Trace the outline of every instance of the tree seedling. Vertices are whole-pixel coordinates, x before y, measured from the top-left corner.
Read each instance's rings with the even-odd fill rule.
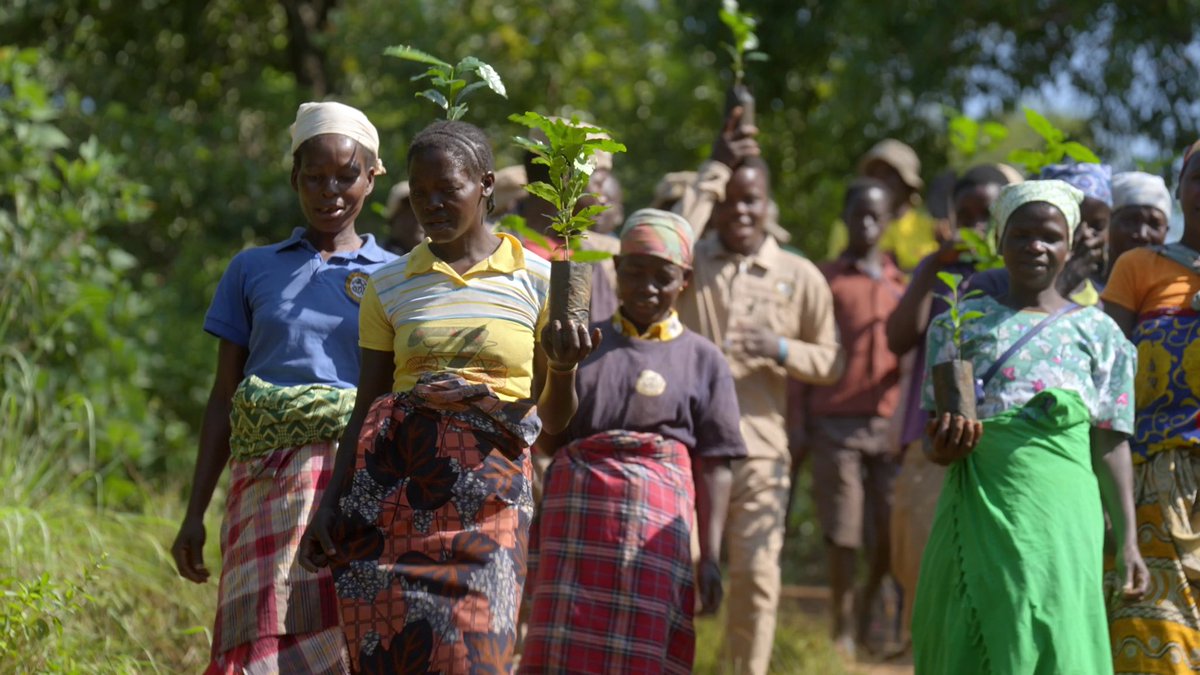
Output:
[[[545,116],[535,112],[510,115],[509,120],[540,132],[544,139],[517,136],[513,139],[519,146],[535,155],[534,163],[548,167],[550,182],[534,182],[524,186],[527,192],[552,204],[556,210],[549,227],[564,241],[563,248],[568,259],[572,259],[572,251],[578,247],[577,240],[585,237],[587,232],[595,223],[595,217],[608,208],[604,205],[592,205],[575,212],[579,199],[585,195],[588,184],[595,167],[594,156],[596,152],[624,153],[627,147],[611,139],[611,135],[602,128],[581,124],[575,116],[570,121]]]
[[[423,73],[412,77],[412,81],[430,80],[431,88],[420,91],[415,96],[427,99],[442,108],[448,120],[457,120],[462,118],[468,110],[465,100],[481,89],[486,88],[507,99],[506,90],[499,75],[493,67],[473,56],[467,56],[454,65],[410,46],[398,45],[386,48],[384,54],[409,61],[427,64],[429,68]],[[474,75],[479,80],[468,83],[467,75]]]
[[[1045,141],[1044,148],[1038,150],[1018,149],[1011,152],[1007,158],[1010,162],[1022,165],[1029,174],[1036,174],[1046,166],[1060,162],[1067,157],[1082,163],[1101,163],[1093,151],[1080,143],[1067,140],[1066,133],[1056,127],[1045,117],[1033,109],[1027,107],[1024,109],[1026,121],[1030,128]]]

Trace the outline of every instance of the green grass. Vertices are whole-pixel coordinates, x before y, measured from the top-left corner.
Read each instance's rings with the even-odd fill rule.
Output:
[[[207,663],[210,627],[215,606],[216,580],[199,587],[177,576],[168,549],[177,525],[178,499],[162,497],[152,500],[162,515],[127,514],[99,511],[93,506],[65,498],[49,500],[36,510],[9,504],[0,505],[0,592],[5,600],[0,622],[0,673],[20,672],[145,673],[200,672]],[[209,564],[216,563],[215,530],[210,526]]]

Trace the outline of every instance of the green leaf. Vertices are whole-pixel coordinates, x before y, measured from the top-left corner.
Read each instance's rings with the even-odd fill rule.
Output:
[[[1029,172],[1035,172],[1050,163],[1046,159],[1044,153],[1032,150],[1018,149],[1009,153],[1007,160],[1011,163],[1021,165]]]
[[[627,147],[623,143],[610,139],[599,138],[597,139],[590,139],[586,141],[586,145],[592,149],[613,153],[623,153],[627,151]],[[603,130],[598,130],[598,132],[608,134]]]
[[[768,55],[766,53],[759,51],[750,51],[744,55],[744,61],[766,62],[770,60]]]
[[[449,107],[449,103],[444,94],[435,89],[428,89],[417,93],[416,96],[428,99],[440,107],[445,110]]]
[[[965,300],[983,296],[984,292],[979,289],[973,289],[964,294],[961,299]]]
[[[538,155],[544,155],[550,151],[550,147],[542,142],[519,136],[514,136],[513,139],[515,143],[524,149]]]
[[[982,124],[982,131],[984,135],[988,137],[993,144],[997,143],[1008,137],[1009,131],[1006,126],[998,122],[991,121]]]
[[[1034,109],[1025,107],[1025,117],[1028,125],[1033,130],[1049,142],[1061,142],[1064,138],[1063,132],[1056,128],[1049,120]]]
[[[502,97],[507,98],[506,89],[497,71],[490,65],[483,63],[476,72],[482,81],[494,92]]]
[[[949,289],[957,289],[962,280],[961,276],[956,274],[942,271],[937,273],[937,278],[943,282]]]
[[[460,104],[451,107],[447,111],[447,120],[460,120],[468,109],[467,105]]]
[[[982,312],[977,310],[973,310],[962,313],[961,319],[963,322],[970,321],[984,317],[986,315]]]
[[[547,250],[553,248],[553,244],[540,232],[527,225],[526,221],[523,217],[513,214],[509,214],[500,219],[499,227],[517,234],[519,238],[529,241]]]
[[[540,198],[552,204],[557,208],[562,208],[560,196],[551,185],[540,181],[527,184],[524,188],[528,193]]]
[[[1079,162],[1092,163],[1100,164],[1100,160],[1089,148],[1077,142],[1072,141],[1065,143],[1062,147],[1067,155]]]
[[[575,214],[575,216],[581,218],[593,219],[610,208],[608,205],[596,204],[579,210],[579,212]]]
[[[386,55],[406,60],[440,66],[447,68],[452,68],[452,65],[425,52],[409,46],[403,45],[397,45],[386,48],[383,53]]]
[[[600,262],[614,258],[612,253],[596,250],[578,250],[572,252],[571,258],[573,262],[588,263],[593,263]]]
[[[467,56],[460,60],[458,64],[455,66],[455,70],[461,72],[475,72],[479,67],[488,65],[474,56]]]

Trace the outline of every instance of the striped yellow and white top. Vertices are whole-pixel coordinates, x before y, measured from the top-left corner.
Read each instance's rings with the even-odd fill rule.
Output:
[[[425,372],[451,371],[470,381],[489,384],[502,400],[529,399],[532,387],[535,337],[546,319],[550,266],[546,260],[524,249],[516,238],[502,233],[499,249],[461,276],[422,243],[407,255],[373,272],[360,306],[359,345],[366,349],[394,352],[394,391],[408,391]]]

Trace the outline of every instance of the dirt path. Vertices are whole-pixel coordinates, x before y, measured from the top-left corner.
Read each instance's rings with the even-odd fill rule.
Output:
[[[790,604],[801,612],[823,622],[828,617],[829,591],[827,587],[813,586],[785,586],[782,591],[781,602]],[[855,663],[846,663],[852,671],[861,675],[913,675],[911,656],[885,661],[862,654]],[[891,650],[897,646],[889,643],[884,649]]]

